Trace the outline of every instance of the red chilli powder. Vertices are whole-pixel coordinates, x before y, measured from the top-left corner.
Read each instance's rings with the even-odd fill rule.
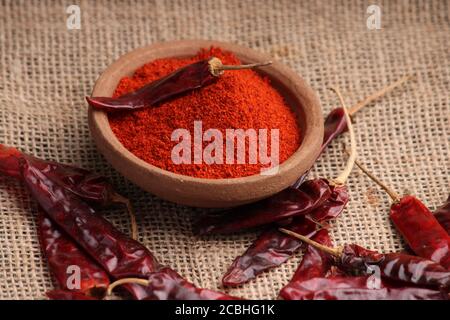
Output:
[[[223,164],[193,164],[174,164],[171,158],[172,150],[180,141],[170,141],[173,131],[181,128],[189,130],[193,141],[194,133],[194,121],[202,121],[203,134],[207,129],[219,129],[226,139],[225,129],[234,129],[266,129],[269,146],[268,156],[270,153],[270,129],[279,129],[279,160],[280,164],[292,155],[300,146],[301,138],[295,115],[279,93],[271,85],[269,79],[261,76],[252,70],[240,70],[238,71],[226,71],[215,83],[155,106],[131,111],[121,111],[109,114],[109,120],[112,130],[124,147],[138,157],[155,166],[179,174],[203,178],[234,178],[259,174],[262,168],[267,168],[267,164],[249,164],[247,140],[245,164],[225,164],[225,141],[223,146]],[[221,59],[224,64],[242,64],[236,56],[219,48],[202,49],[195,57],[184,59],[167,58],[154,60],[136,70],[133,76],[122,78],[114,93],[114,97],[129,93],[184,66],[213,56]],[[210,142],[203,142],[204,149]],[[192,147],[192,160],[194,155],[194,148]],[[237,143],[235,143],[235,153],[237,148]]]

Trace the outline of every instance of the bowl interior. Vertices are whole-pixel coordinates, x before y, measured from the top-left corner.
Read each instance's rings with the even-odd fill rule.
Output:
[[[269,73],[265,71],[266,67],[254,68],[253,70],[262,76],[270,79],[271,85],[273,87],[278,91],[285,100],[288,106],[293,110],[297,117],[297,121],[300,131],[301,135],[300,136],[301,142],[303,142],[305,129],[306,129],[306,123],[305,110],[302,105],[299,99],[295,95],[290,88],[285,85],[278,77],[275,77],[273,73]],[[166,56],[163,58],[178,58],[180,59],[193,57],[197,54],[198,50],[191,54],[173,55]],[[233,52],[241,61],[244,64],[250,63],[254,63],[255,61],[244,56],[240,56],[239,53],[234,52],[231,50],[227,50]],[[131,76],[135,73],[133,71],[123,76]],[[151,61],[147,61],[136,68],[136,69],[142,66],[146,63]],[[297,150],[303,146],[301,144]],[[265,61],[272,60],[267,58]],[[205,47],[201,47],[200,49]]]

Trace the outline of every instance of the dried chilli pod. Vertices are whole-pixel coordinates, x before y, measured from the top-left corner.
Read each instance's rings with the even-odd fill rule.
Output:
[[[265,225],[295,217],[305,215],[322,204],[330,195],[330,189],[327,181],[323,179],[316,179],[307,181],[298,189],[292,188],[288,188],[280,192],[269,198],[250,204],[234,208],[224,211],[217,215],[210,215],[202,218],[195,227],[195,232],[201,235],[210,234],[239,232],[240,231]]]
[[[69,266],[75,265],[80,268],[80,279],[79,288],[75,294],[83,294],[92,297],[101,297],[105,292],[109,284],[109,277],[104,271],[72,242],[65,234],[61,233],[58,229],[44,214],[40,208],[37,222],[38,226],[38,235],[42,249],[48,261],[50,271],[55,277],[59,286],[64,289],[67,289],[69,275],[67,272]],[[23,179],[20,170],[20,161],[24,155],[18,149],[0,144],[0,172],[5,175],[18,179]]]
[[[320,222],[329,220],[337,218],[342,212],[345,208],[349,200],[349,195],[347,187],[344,185],[330,185],[331,194],[329,198],[319,207],[312,211],[308,216],[315,221]]]
[[[306,293],[300,295],[298,300],[449,300],[448,295],[438,290],[434,290],[423,288],[413,287],[391,288],[384,288],[376,289],[355,287],[357,288],[327,288]]]
[[[214,57],[210,59],[199,61],[179,69],[168,75],[146,85],[135,91],[117,98],[105,97],[86,97],[87,102],[94,108],[106,111],[137,109],[155,105],[163,101],[208,85],[212,83],[226,70],[237,70],[246,69],[270,65],[272,62],[257,63],[245,65],[223,65],[220,59]]]
[[[450,286],[450,272],[438,263],[417,256],[413,256],[401,253],[395,253],[383,254],[370,250],[364,248],[355,244],[349,244],[342,247],[332,248],[325,246],[299,234],[280,228],[281,231],[321,250],[333,257],[339,268],[350,274],[357,274],[370,275],[378,268],[380,275],[389,280],[400,281],[406,284],[448,289]]]
[[[67,290],[54,290],[46,292],[47,297],[52,300],[99,300],[91,296],[86,295],[80,292],[73,291]]]
[[[234,297],[223,293],[208,289],[199,288],[189,282],[173,270],[165,266],[158,271],[150,274],[147,279],[135,278],[131,278],[121,279],[111,284],[108,290],[108,295],[110,295],[115,287],[126,284],[136,284],[147,287],[147,292],[152,293],[145,300],[240,300],[240,298]]]
[[[0,159],[2,159],[0,166],[0,173],[19,179],[22,179],[20,172],[20,159],[25,158],[44,173],[51,179],[67,190],[82,198],[86,201],[103,206],[115,201],[120,196],[116,196],[116,193],[105,177],[92,172],[88,170],[65,164],[58,163],[53,161],[45,160],[23,153],[13,147],[8,147],[0,144]]]
[[[280,232],[274,228],[261,234],[245,252],[244,254],[236,258],[225,274],[222,281],[224,285],[230,286],[234,286],[242,284],[254,278],[257,274],[274,267],[282,264],[299,249],[302,247],[302,242],[292,238]],[[306,213],[307,217],[319,223],[329,219],[335,218],[344,210],[349,198],[347,189],[345,183],[352,169],[356,155],[355,136],[349,115],[347,114],[346,118],[348,123],[348,128],[350,133],[351,147],[352,152],[347,161],[346,167],[338,177],[330,180],[326,180],[330,193],[329,197],[313,210]],[[302,230],[303,226],[308,220],[298,220],[297,218],[285,227],[294,230]],[[334,89],[338,96],[343,106],[344,113],[347,113],[342,96],[338,90]],[[301,189],[313,179],[303,183],[299,189]],[[238,224],[244,217],[235,220]],[[261,212],[269,206],[262,206]],[[254,220],[259,219],[256,213]],[[215,224],[221,226],[221,224],[217,223]],[[303,235],[307,235],[301,231]]]
[[[368,289],[371,282],[369,276],[363,276],[353,277],[341,276],[325,277],[326,273],[322,275],[318,272],[314,272],[312,275],[318,274],[318,276],[307,278],[290,283],[288,286],[284,287],[280,293],[280,297],[282,297],[286,300],[315,300],[310,296],[318,292],[325,290],[336,289]],[[314,265],[309,267],[314,269]],[[327,273],[330,266],[329,263]]]
[[[280,291],[280,297],[286,300],[394,300],[447,300],[449,296],[438,290],[432,290],[424,288],[414,287],[395,287],[371,276],[360,276],[352,277],[344,275],[337,276],[328,274],[331,270],[332,259],[323,252],[309,245],[308,248],[318,250],[313,254],[319,259],[312,259],[305,255],[298,270],[303,271],[300,277],[298,277],[294,283],[295,275],[292,281]]]
[[[0,144],[0,173],[4,174],[17,179],[22,179],[20,172],[20,161],[25,158],[35,167],[40,169],[47,177],[62,187],[86,201],[92,204],[98,205],[103,207],[115,203],[124,204],[127,208],[131,222],[131,231],[133,239],[137,239],[137,228],[135,216],[133,208],[129,200],[118,193],[108,181],[105,177],[85,169],[38,158],[21,152],[15,148],[5,146]]]
[[[20,167],[19,163],[21,156],[21,152],[15,148],[6,146],[0,143],[0,174],[19,179],[21,178]]]
[[[342,273],[337,276],[333,274],[332,267],[333,259],[327,254],[322,251],[317,249],[312,246],[308,246],[308,249],[315,250],[313,256],[307,256],[308,253],[305,254],[297,272],[301,271],[300,276],[295,276],[288,285],[284,287],[280,293],[280,297],[289,300],[345,300],[366,299],[370,300],[379,299],[398,299],[402,300],[431,299],[446,299],[446,295],[437,290],[432,290],[414,287],[394,286],[373,276],[349,276]],[[328,237],[324,242],[317,242],[328,247],[331,242]]]
[[[307,244],[307,248],[303,256],[300,264],[289,283],[281,289],[279,296],[285,300],[299,300],[301,293],[305,289],[302,285],[303,282],[315,278],[323,278],[329,273],[333,262],[329,255],[318,249]],[[326,229],[323,229],[311,238],[318,243],[328,246],[332,246],[332,242]]]
[[[110,283],[108,274],[95,262],[89,257],[65,234],[59,231],[52,221],[44,215],[41,208],[38,217],[38,234],[41,247],[48,262],[49,269],[56,279],[60,288],[70,291],[76,291],[87,296],[99,298],[103,297]],[[79,288],[75,289],[68,288],[72,274],[69,268],[74,266],[78,267],[79,273]]]
[[[276,228],[272,227],[262,233],[242,255],[237,257],[227,271],[222,280],[223,285],[228,286],[235,286],[240,285],[254,278],[259,274],[271,268],[281,265],[302,248],[302,242],[279,232]],[[302,230],[312,230],[315,224],[335,218],[344,210],[349,198],[348,192],[346,186],[330,186],[331,192],[331,196],[316,209],[306,216],[296,218],[284,227],[307,236],[311,236],[316,232],[303,232]]]
[[[326,118],[324,124],[324,136],[321,150],[317,158],[317,160],[329,144],[337,137],[348,130],[344,109],[341,107],[331,110]],[[348,109],[349,116],[353,116],[357,112],[370,103],[378,99],[399,86],[405,83],[412,76],[405,76],[391,84],[368,96],[360,102]],[[306,179],[311,169],[311,168],[301,176],[292,186],[293,187],[298,188]]]
[[[434,211],[434,215],[435,217],[441,225],[447,232],[449,235],[450,233],[450,196],[449,196],[444,205],[443,205]]]
[[[23,178],[32,195],[47,214],[66,234],[82,248],[112,277],[116,279],[131,277],[144,277],[157,270],[160,266],[157,260],[146,247],[117,230],[113,225],[101,216],[96,214],[94,209],[50,179],[30,162],[24,159],[22,165],[22,172]],[[142,287],[134,286],[130,290],[135,297],[139,299],[145,298],[146,294]]]
[[[358,167],[384,190],[390,196],[393,201],[390,210],[390,218],[397,229],[413,252],[419,256],[439,263],[447,269],[450,269],[450,236],[433,214],[420,200],[413,196],[409,195],[401,197],[366,169],[361,163],[357,162]]]
[[[286,261],[301,248],[302,242],[291,237],[287,237],[275,228],[272,228],[263,232],[253,244],[246,250],[244,254],[236,258],[228,269],[222,279],[222,284],[226,286],[235,286],[240,285],[254,278],[259,274],[269,269],[280,265]],[[288,226],[297,232],[309,237],[316,233],[316,224],[304,217],[298,217]]]

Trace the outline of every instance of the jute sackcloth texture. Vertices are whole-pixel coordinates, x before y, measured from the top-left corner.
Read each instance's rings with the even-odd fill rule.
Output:
[[[98,75],[115,59],[132,49],[159,41],[186,39],[210,39],[235,42],[269,54],[290,66],[309,82],[319,95],[325,114],[339,102],[327,87],[340,87],[349,106],[385,85],[407,74],[415,74],[415,79],[357,114],[355,124],[360,160],[399,192],[415,194],[433,209],[447,198],[450,188],[450,20],[450,4],[446,1],[205,1],[130,1],[0,1],[0,143],[16,146],[35,155],[88,168],[110,177],[121,193],[131,198],[138,214],[139,238],[163,263],[171,266],[199,286],[220,289],[220,280],[227,267],[256,237],[257,233],[246,233],[227,236],[199,238],[192,235],[191,226],[193,219],[204,211],[180,206],[163,201],[141,190],[119,176],[97,152],[88,130],[85,96],[89,94]],[[0,299],[42,299],[46,290],[54,287],[39,247],[35,224],[36,206],[22,185],[0,176]],[[389,198],[355,168],[349,180],[351,203],[331,228],[335,243],[354,242],[377,250],[390,251],[402,249],[403,244],[388,219]],[[275,298],[279,289],[290,279],[300,259],[300,254],[284,265],[264,274],[240,288],[228,290],[232,295],[263,299]],[[313,176],[333,177],[344,165],[342,142],[349,142],[346,134],[334,142],[316,164]],[[381,9],[381,30],[369,30],[366,23],[368,6],[375,2]],[[66,7],[77,3],[81,10],[81,30],[68,30]],[[122,207],[103,212],[119,228],[128,232],[129,221]]]

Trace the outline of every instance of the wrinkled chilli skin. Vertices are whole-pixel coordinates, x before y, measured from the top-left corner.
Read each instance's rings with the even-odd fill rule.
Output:
[[[284,263],[302,247],[302,242],[279,231],[275,227],[263,232],[242,255],[237,257],[227,271],[221,282],[226,286],[234,286],[243,284],[254,278],[259,274],[267,270],[280,265]],[[349,199],[348,191],[346,186],[338,186],[330,185],[331,194],[329,198],[323,202],[320,206],[307,215],[317,222],[328,221],[326,220],[337,218],[344,209]],[[292,222],[287,224],[285,228],[309,237],[313,235],[309,230],[315,230],[314,225],[311,221],[302,217],[294,218]]]
[[[90,203],[105,206],[115,202],[119,195],[105,177],[85,169],[38,158],[21,152],[15,148],[5,146],[0,144],[0,173],[20,180],[22,179],[20,167],[20,162],[26,160],[43,173],[51,180],[58,184],[62,187]]]
[[[330,197],[331,191],[327,181],[324,179],[307,180],[299,189],[291,188],[286,189],[269,198],[257,202],[227,210],[219,215],[207,216],[200,220],[197,224],[195,230],[197,234],[219,234],[237,232],[281,221],[298,216],[304,216],[319,206]]]
[[[173,270],[169,268],[165,267],[156,272],[153,273],[148,277],[149,283],[147,291],[151,293],[146,299],[153,300],[240,300],[240,298],[235,297],[219,292],[207,289],[199,288],[186,280]]]
[[[218,78],[210,72],[210,60],[203,60],[184,67],[166,76],[148,84],[135,91],[117,98],[103,97],[98,97],[86,98],[90,106],[103,110],[108,111],[137,109],[154,105],[165,100],[175,97],[179,95],[202,87],[214,82]]]
[[[20,161],[21,155],[20,151],[12,147],[8,147],[4,145],[0,144],[0,174],[19,179],[21,178],[20,167]]]
[[[369,276],[350,277],[344,276],[326,277],[323,276],[319,277],[314,277],[307,279],[299,280],[292,282],[280,292],[280,297],[286,300],[308,300],[308,297],[313,293],[331,289],[367,289],[369,285]]]
[[[356,288],[333,288],[314,291],[304,295],[298,300],[448,300],[448,296],[440,291],[422,288],[410,287],[404,287],[402,288],[384,288],[378,289]]]
[[[270,228],[262,233],[245,252],[244,254],[236,258],[223,277],[222,282],[224,286],[234,286],[243,284],[254,278],[259,274],[271,268],[281,265],[299,250],[304,245],[301,241],[288,236],[274,228]],[[316,233],[316,227],[315,223],[303,217],[299,217],[289,224],[289,228],[300,234],[310,237]]]
[[[391,209],[390,216],[395,226],[408,244],[412,251],[419,256],[439,263],[446,268],[450,270],[450,236],[444,228],[440,224],[432,213],[423,203],[413,196],[405,196],[399,202],[392,204]]]
[[[279,294],[280,298],[287,300],[298,300],[298,286],[301,286],[303,282],[315,278],[321,278],[327,276],[331,268],[333,260],[329,255],[318,249],[308,245],[300,264],[291,280],[286,286],[282,288]],[[332,243],[327,230],[323,229],[316,233],[312,238],[313,240],[321,244],[331,247]]]
[[[112,278],[139,277],[146,276],[159,268],[159,264],[151,252],[141,244],[122,233],[104,218],[96,214],[94,210],[77,197],[47,178],[47,176],[25,159],[22,165],[22,175],[27,186],[34,198],[53,221],[97,262]],[[134,293],[138,299],[146,297],[139,286],[132,285],[139,293]]]
[[[434,211],[434,215],[435,217],[441,225],[447,232],[449,235],[450,233],[450,196],[449,196],[445,203],[440,207]]]
[[[37,223],[38,227],[38,235],[43,253],[47,259],[50,272],[54,275],[59,287],[63,289],[68,289],[68,282],[69,278],[68,267],[74,265],[80,267],[80,287],[74,290],[85,295],[99,297],[103,295],[109,283],[109,276],[90,258],[65,234],[59,231],[57,226],[52,223],[45,215],[40,207]],[[12,147],[8,147],[0,144],[0,173],[23,181],[20,164],[25,158],[40,168],[45,172],[52,172],[46,168],[58,168],[58,172],[64,173],[65,169],[81,170],[80,173],[86,176],[94,176],[86,170],[76,168],[40,159],[27,155]],[[71,181],[75,183],[79,181]]]
[[[349,200],[349,196],[347,186],[343,185],[330,185],[331,194],[329,198],[317,208],[312,211],[309,216],[316,221],[320,222],[325,221],[336,218],[342,213],[346,206]]]
[[[74,243],[67,235],[59,231],[51,220],[45,216],[41,209],[38,218],[38,235],[42,250],[48,262],[49,270],[56,279],[58,284],[61,289],[72,291],[68,286],[69,279],[72,275],[68,267],[77,266],[80,274],[79,289],[73,289],[85,295],[98,297],[102,297],[110,283],[108,274],[95,262],[90,258],[78,247]]]
[[[368,269],[368,266],[378,266],[381,276],[389,279],[411,284],[442,288],[448,288],[450,285],[450,272],[446,270],[443,266],[430,260],[415,256],[399,253],[381,254],[361,247],[353,244],[354,245],[346,245],[343,250],[341,257],[339,257],[337,263],[341,269],[349,273],[357,273],[361,274],[372,273],[373,268]]]

